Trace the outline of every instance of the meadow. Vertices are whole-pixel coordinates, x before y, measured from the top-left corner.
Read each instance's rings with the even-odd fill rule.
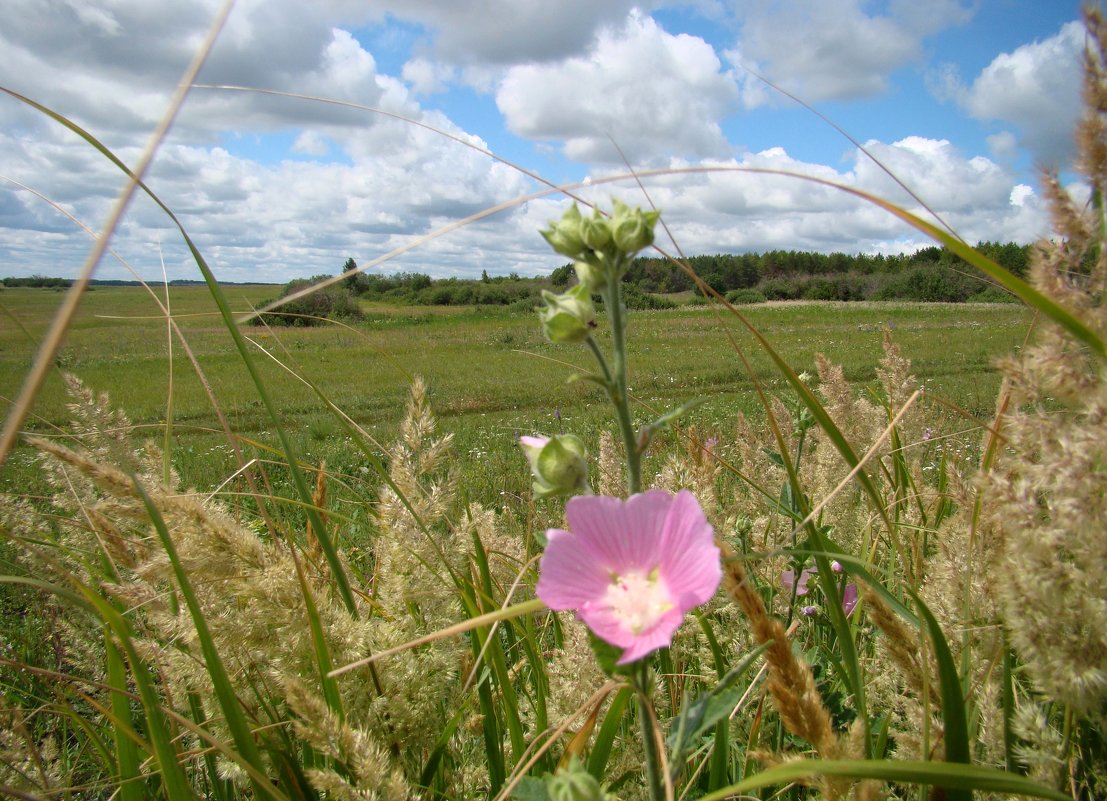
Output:
[[[621,204],[588,212],[571,203],[540,235],[571,264],[577,282],[534,310],[365,304],[362,322],[273,329],[236,319],[275,294],[273,286],[220,286],[182,223],[179,228],[209,286],[161,289],[164,314],[142,288],[0,290],[0,396],[8,403],[0,463],[0,796],[15,799],[278,801],[616,801],[1045,799],[1083,801],[1107,796],[1107,491],[1107,116],[1107,21],[1087,11],[1086,112],[1076,136],[1090,200],[1071,197],[1055,175],[1042,175],[1055,235],[1033,247],[1023,276],[926,221],[876,196],[864,198],[922,232],[1022,304],[772,303],[734,307],[684,265],[677,266],[713,304],[647,311],[630,310],[622,278],[654,241],[660,212]],[[154,194],[93,136],[49,109],[45,112],[132,176],[128,189]],[[89,251],[90,272],[109,240],[115,216]]]
[[[589,366],[578,349],[546,340],[533,314],[492,307],[429,307],[362,302],[367,318],[359,324],[300,328],[248,326],[266,382],[279,400],[281,417],[304,459],[342,473],[356,473],[360,456],[317,394],[297,376],[304,377],[380,442],[390,442],[401,419],[411,378],[421,376],[443,429],[454,435],[466,486],[486,503],[505,490],[518,499],[527,484],[516,442],[518,435],[576,430],[595,447],[601,430],[611,427],[602,392],[592,384],[568,380]],[[746,313],[797,372],[814,373],[816,352],[843,366],[848,379],[861,385],[875,381],[884,328],[891,331],[927,392],[926,403],[948,418],[948,433],[966,430],[965,443],[978,441],[975,421],[990,417],[999,383],[995,359],[1020,347],[1029,332],[1032,316],[1018,304],[992,304],[786,302],[749,307]],[[69,421],[62,372],[71,372],[121,407],[142,435],[164,443],[168,415],[172,460],[185,485],[211,491],[236,469],[204,386],[144,288],[101,286],[87,296],[56,361],[58,367],[39,396],[28,430],[46,434]],[[753,380],[784,389],[771,362],[716,305],[635,313],[629,367],[630,389],[646,415],[698,396],[705,401],[687,421],[724,439],[732,435],[736,414],[757,412]],[[235,434],[273,448],[280,446],[205,286],[169,287],[169,306]],[[0,397],[13,398],[62,295],[49,289],[13,288],[0,293],[7,324],[0,328]],[[224,288],[233,309],[244,315],[275,294],[272,286],[235,285]],[[4,487],[27,486],[18,452],[0,478]],[[746,350],[753,374],[744,368],[730,337]],[[165,287],[152,288],[164,299]]]

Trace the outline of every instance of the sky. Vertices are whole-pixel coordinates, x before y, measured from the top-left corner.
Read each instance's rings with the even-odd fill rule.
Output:
[[[1037,182],[1041,167],[1057,168],[1074,193],[1072,130],[1080,106],[1080,60],[1085,41],[1077,2],[1059,0],[427,0],[239,0],[148,172],[147,184],[179,218],[219,280],[277,282],[340,271],[347,259],[383,273],[420,272],[436,277],[547,273],[564,263],[537,234],[571,202],[553,184],[607,208],[614,196],[634,205],[656,204],[675,242],[658,240],[668,251],[700,254],[801,250],[854,253],[908,253],[932,243],[881,208],[807,176],[868,191],[925,215],[926,211],[887,176],[890,171],[967,241],[1031,242],[1049,233]],[[86,129],[128,165],[136,164],[220,6],[219,0],[7,0],[0,35],[0,86],[29,98]],[[0,93],[0,276],[76,276],[92,244],[84,225],[99,231],[125,181],[101,153],[40,111]],[[196,279],[201,276],[171,220],[146,197],[133,201],[95,277],[109,279]]]

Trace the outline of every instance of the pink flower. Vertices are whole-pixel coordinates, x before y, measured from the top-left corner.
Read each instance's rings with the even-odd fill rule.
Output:
[[[791,570],[783,571],[781,575],[781,584],[790,593],[795,585],[795,595],[800,597],[808,595],[809,589],[808,584],[811,578],[818,573],[814,568],[806,568],[801,571],[799,582],[797,586],[794,571]]]
[[[843,590],[842,603],[843,609],[847,617],[851,615],[858,602],[858,590],[855,584],[851,583],[847,583]]]
[[[816,568],[810,567],[802,570],[797,584],[794,571],[788,570],[781,573],[781,584],[787,592],[791,592],[795,585],[795,595],[799,597],[806,596],[810,590],[808,585],[810,580],[818,574]],[[858,588],[851,582],[847,582],[842,591],[842,607],[847,617],[851,615],[858,602]],[[818,611],[818,607],[812,606],[804,606],[801,611],[805,616],[812,616]],[[844,570],[838,561],[831,561],[831,572],[840,573]]]
[[[576,496],[567,501],[566,514],[570,530],[551,529],[547,532],[548,544],[541,561],[537,594],[550,608],[558,611],[575,610],[586,625],[601,639],[624,650],[618,664],[627,664],[669,645],[686,612],[712,598],[721,580],[720,552],[714,543],[714,533],[694,495],[686,489],[674,496],[660,490],[651,490],[624,500],[603,496]]]

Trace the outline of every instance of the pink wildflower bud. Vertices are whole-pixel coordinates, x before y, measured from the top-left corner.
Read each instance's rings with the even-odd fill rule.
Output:
[[[842,599],[842,604],[843,610],[847,616],[851,615],[855,608],[858,602],[858,590],[855,584],[849,582],[843,590]]]

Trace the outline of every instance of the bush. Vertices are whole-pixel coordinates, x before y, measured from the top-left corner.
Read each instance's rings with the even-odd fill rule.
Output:
[[[318,290],[280,306],[279,310],[262,315],[267,323],[272,324],[307,327],[319,325],[328,320],[361,320],[363,313],[349,289],[341,284],[335,284]],[[284,286],[278,298],[284,298],[330,278],[326,275],[320,275],[307,279],[295,279]]]
[[[632,284],[623,284],[623,296],[626,307],[632,310],[647,310],[670,309],[675,308],[676,304],[668,299],[644,292]]]
[[[761,281],[756,288],[769,300],[796,300],[802,296],[804,287],[796,279],[782,278],[774,278]]]
[[[725,297],[727,301],[734,305],[747,305],[767,302],[766,296],[759,291],[753,288],[742,288],[732,290],[726,293]]]
[[[969,297],[968,301],[976,303],[1019,303],[1020,301],[1016,296],[1005,290],[995,286],[988,286],[984,290]]]

